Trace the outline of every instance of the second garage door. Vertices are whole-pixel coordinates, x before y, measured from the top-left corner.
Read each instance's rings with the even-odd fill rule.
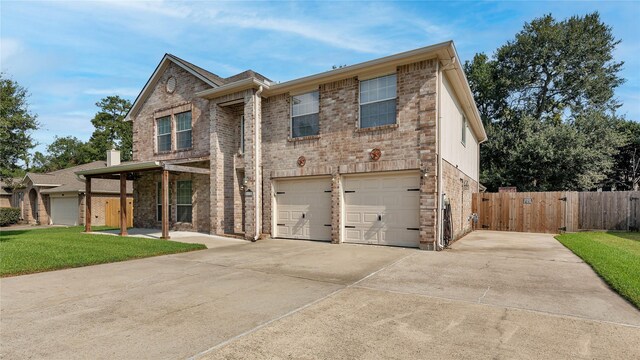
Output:
[[[282,238],[317,240],[331,241],[331,178],[323,178],[308,178],[279,180],[275,182],[275,208],[276,236]]]
[[[77,194],[76,196],[62,197],[51,197],[51,219],[53,224],[58,225],[78,225],[78,199]]]
[[[344,234],[346,242],[357,243],[417,247],[419,243],[419,201],[420,173],[414,172],[390,173],[392,172],[358,176],[345,176],[343,184],[344,190],[345,216]]]

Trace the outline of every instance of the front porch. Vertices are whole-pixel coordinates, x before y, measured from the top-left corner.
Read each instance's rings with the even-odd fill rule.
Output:
[[[209,193],[208,186],[210,172],[208,158],[198,158],[176,161],[160,161],[130,162],[98,169],[80,171],[75,174],[85,177],[86,192],[85,232],[92,232],[92,213],[91,200],[93,179],[120,179],[120,228],[117,233],[121,236],[130,235],[126,223],[127,214],[126,199],[126,180],[134,180],[134,198],[137,198],[134,210],[134,225],[138,226],[142,214],[153,217],[153,224],[145,223],[144,227],[155,228],[157,224],[161,230],[159,238],[164,239],[171,239],[170,226],[178,227],[182,224],[188,224],[192,226],[182,226],[187,230],[198,230],[193,224],[194,212],[197,216],[193,199],[208,198]],[[151,187],[154,191],[146,191],[141,194],[136,183],[142,178],[151,179],[158,177],[158,182],[153,181]],[[194,179],[198,185],[206,181],[206,191],[201,191],[203,196],[194,196],[192,183]],[[202,208],[203,213],[208,206],[208,199]],[[206,216],[208,221],[208,208]]]

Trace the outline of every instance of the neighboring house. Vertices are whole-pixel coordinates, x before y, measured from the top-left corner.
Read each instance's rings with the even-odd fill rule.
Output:
[[[222,234],[240,234],[252,240],[266,234],[273,237],[416,247],[433,250],[441,247],[443,204],[451,204],[451,220],[454,240],[471,231],[471,198],[479,187],[479,145],[487,137],[452,41],[434,45],[277,84],[252,70],[227,78],[222,78],[170,54],[165,55],[134,103],[126,119],[133,122],[133,162],[108,168],[77,172],[94,179],[135,172],[134,193],[134,226],[150,228],[163,227],[163,236],[168,237],[168,228]]]
[[[7,207],[13,207],[14,202],[13,197],[14,199],[14,188],[18,187],[21,179],[17,179],[13,179],[8,181],[0,181],[0,208]]]
[[[85,183],[75,175],[75,171],[104,168],[108,165],[104,160],[90,163],[47,173],[27,173],[22,181],[23,189],[15,189],[16,198],[14,206],[21,209],[22,219],[31,224],[77,225],[84,224],[85,214]],[[118,201],[119,187],[119,181],[102,179],[95,182],[92,192],[92,208],[97,209],[92,212],[94,225],[105,225],[107,201]],[[127,185],[127,196],[132,199],[132,184],[130,180]]]

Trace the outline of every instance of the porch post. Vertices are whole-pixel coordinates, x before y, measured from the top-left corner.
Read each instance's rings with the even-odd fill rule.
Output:
[[[85,232],[91,232],[91,222],[92,216],[91,207],[92,203],[91,190],[91,177],[86,176],[85,187]]]
[[[169,171],[163,169],[162,174],[162,234],[161,239],[170,239],[169,232],[169,198],[168,200],[169,194]]]
[[[126,181],[127,173],[120,173],[120,236],[128,236],[127,229],[127,198],[126,185]]]

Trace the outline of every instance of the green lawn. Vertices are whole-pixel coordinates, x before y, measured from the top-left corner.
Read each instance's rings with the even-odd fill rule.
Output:
[[[615,290],[624,297],[640,308],[640,233],[622,232],[584,232],[560,235],[556,237],[560,242],[580,257],[587,263]]]
[[[197,244],[189,244],[163,240],[90,234],[82,233],[84,227],[69,227],[67,228],[55,228],[20,230],[0,230],[0,277],[11,276],[67,268],[114,262],[146,257],[204,249],[205,245]],[[93,227],[98,230],[105,228]]]

